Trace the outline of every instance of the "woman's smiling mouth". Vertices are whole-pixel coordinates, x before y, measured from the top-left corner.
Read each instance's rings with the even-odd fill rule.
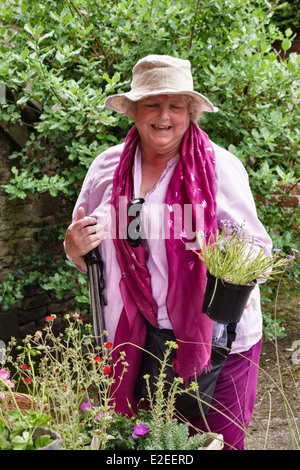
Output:
[[[153,124],[151,124],[151,127],[155,130],[162,131],[166,131],[170,130],[172,126],[161,126]]]

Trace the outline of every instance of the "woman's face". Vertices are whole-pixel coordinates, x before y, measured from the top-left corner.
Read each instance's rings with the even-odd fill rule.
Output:
[[[134,114],[135,123],[140,134],[143,154],[147,153],[150,157],[161,156],[166,156],[173,157],[178,153],[182,139],[190,123],[190,118],[187,103],[183,95],[157,95],[152,97],[148,97],[138,102]]]

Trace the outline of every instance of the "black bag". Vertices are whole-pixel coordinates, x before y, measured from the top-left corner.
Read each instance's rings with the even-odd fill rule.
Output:
[[[209,409],[218,377],[230,351],[231,345],[235,338],[235,333],[236,323],[232,323],[227,326],[228,339],[227,348],[212,346],[211,357],[211,367],[209,372],[204,371],[197,377],[191,381],[197,381],[199,388],[197,392],[180,393],[176,394],[175,409],[185,417],[201,417],[207,413]],[[168,341],[176,341],[173,330],[154,328],[150,323],[146,322],[147,332],[147,336],[142,365],[135,386],[135,395],[139,398],[149,399],[148,392],[144,375],[149,374],[149,384],[151,396],[154,396],[156,388],[156,382],[161,369],[161,360],[163,360],[167,348],[165,344]],[[173,362],[176,357],[176,349],[172,349],[168,359],[167,365],[164,371],[166,375],[165,382],[166,382],[165,393],[167,393],[175,377],[180,377],[173,369]],[[184,384],[179,387],[185,389]]]

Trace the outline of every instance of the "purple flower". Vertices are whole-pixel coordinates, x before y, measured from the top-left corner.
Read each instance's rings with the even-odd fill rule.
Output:
[[[240,226],[236,223],[235,222],[232,226],[232,231],[237,233],[238,236],[242,236],[242,230],[241,226]]]
[[[222,240],[221,239],[218,243],[220,246],[223,252],[224,251],[225,253],[226,249],[225,251],[224,241]]]
[[[148,427],[145,424],[135,425],[134,431],[132,435],[133,438],[135,439],[145,434],[149,431]]]
[[[273,252],[278,253],[282,250],[279,250],[281,249],[275,248],[274,247]]]
[[[92,409],[93,407],[92,403],[88,402],[83,403],[81,404],[81,408],[83,411],[84,412],[88,409]]]
[[[291,251],[297,253],[299,253],[299,250],[295,249],[296,248],[291,248]]]
[[[293,256],[291,255],[286,255],[286,258],[291,259],[293,259]]]

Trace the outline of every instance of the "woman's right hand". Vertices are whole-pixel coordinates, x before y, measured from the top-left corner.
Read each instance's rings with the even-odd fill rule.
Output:
[[[76,218],[67,229],[65,239],[65,250],[72,260],[83,269],[87,270],[86,264],[84,261],[84,256],[93,249],[97,247],[101,243],[103,236],[103,227],[100,225],[96,225],[96,219],[92,217],[85,217],[85,212],[83,207],[79,207]]]

